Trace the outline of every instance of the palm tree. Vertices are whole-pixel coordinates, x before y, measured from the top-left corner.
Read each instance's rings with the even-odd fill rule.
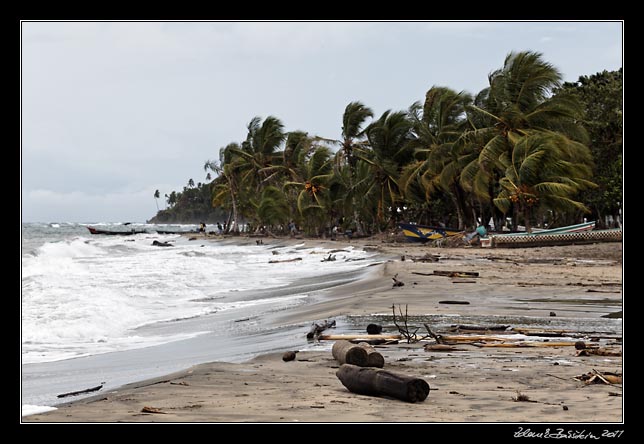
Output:
[[[493,202],[505,213],[513,206],[522,214],[527,231],[531,231],[531,220],[533,216],[533,210],[542,207],[555,210],[574,210],[589,211],[584,204],[573,199],[574,195],[579,191],[596,185],[588,180],[592,173],[591,164],[591,152],[586,146],[576,143],[573,150],[570,142],[565,136],[548,133],[536,133],[521,138],[514,146],[510,162],[500,182],[501,190]]]
[[[465,108],[471,101],[471,97],[465,91],[457,92],[449,88],[434,86],[427,91],[424,103],[416,102],[410,107],[409,114],[412,124],[413,136],[408,146],[415,149],[415,161],[410,162],[404,169],[401,179],[402,190],[406,196],[417,195],[420,190],[424,190],[424,198],[420,203],[425,204],[434,199],[440,198],[444,191],[448,194],[457,213],[458,228],[463,228],[466,220],[465,201],[465,193],[458,180],[467,153],[455,146],[455,142],[460,138],[468,124],[465,115]],[[409,193],[413,189],[415,193]]]
[[[355,156],[368,164],[371,171],[371,180],[368,195],[373,195],[377,202],[376,219],[376,228],[380,231],[382,222],[388,223],[390,219],[396,217],[400,198],[398,179],[403,166],[412,159],[413,150],[410,146],[412,124],[405,111],[393,112],[387,110],[379,119],[368,126],[365,131],[369,143],[370,151],[361,147],[355,149]],[[384,212],[386,207],[390,213],[389,219],[385,220]]]
[[[259,204],[257,207],[257,216],[261,225],[273,226],[277,225],[285,226],[289,216],[289,208],[284,194],[281,190],[274,186],[267,186],[262,193]]]
[[[159,211],[158,200],[159,196],[160,198],[160,193],[158,189],[156,191],[155,189],[154,197],[157,209],[157,211]]]
[[[229,201],[231,211],[229,215],[227,226],[227,232],[235,231],[239,222],[238,203],[238,192],[239,172],[243,162],[236,153],[240,150],[240,146],[235,143],[231,143],[220,150],[220,161],[218,162],[207,160],[204,165],[204,170],[211,170],[220,176],[216,179],[217,183],[213,188],[212,193],[212,206],[226,206]],[[223,179],[218,181],[219,178]]]
[[[342,140],[336,142],[340,144],[341,148],[337,155],[337,162],[347,164],[350,174],[349,178],[348,189],[351,193],[351,204],[353,216],[353,222],[356,227],[356,234],[361,235],[365,232],[360,222],[354,183],[356,172],[356,164],[357,160],[354,154],[355,148],[363,144],[358,140],[363,137],[364,133],[363,127],[368,117],[373,117],[373,111],[359,101],[349,103],[345,109],[343,116],[343,122],[341,135]]]
[[[498,189],[501,179],[511,165],[514,148],[523,138],[539,134],[543,137],[557,138],[557,144],[568,143],[567,151],[580,149],[587,140],[587,136],[581,124],[582,110],[579,102],[570,95],[561,94],[551,96],[552,89],[561,85],[562,77],[560,72],[553,66],[543,60],[540,53],[528,51],[508,54],[502,68],[491,73],[489,77],[490,86],[482,91],[477,97],[476,103],[467,107],[473,129],[464,134],[462,142],[478,151],[478,157],[465,167],[461,175],[461,184],[483,199],[490,199],[494,189]],[[515,220],[519,212],[514,211]]]
[[[267,167],[271,166],[276,159],[276,152],[278,148],[284,140],[286,135],[283,131],[283,124],[279,119],[273,116],[269,116],[262,122],[260,117],[254,117],[247,127],[248,131],[246,139],[239,148],[232,148],[233,152],[244,162],[240,163],[240,168],[243,172],[241,179],[241,183],[245,187],[254,189],[255,196],[259,196],[262,188],[275,177],[268,173]]]
[[[189,188],[193,188],[195,185],[194,180],[191,178],[190,178],[187,184]]]

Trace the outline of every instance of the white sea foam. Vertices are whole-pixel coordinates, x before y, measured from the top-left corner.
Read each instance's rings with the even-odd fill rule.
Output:
[[[262,290],[287,285],[298,278],[307,278],[364,268],[370,261],[344,262],[345,259],[368,258],[373,254],[351,248],[336,254],[336,261],[320,262],[325,250],[308,248],[303,244],[278,249],[275,256],[269,246],[245,245],[224,245],[208,242],[201,245],[178,236],[154,236],[138,234],[130,236],[77,236],[56,242],[46,242],[35,250],[35,255],[22,256],[22,363],[51,361],[86,355],[142,347],[182,339],[189,336],[186,332],[172,332],[164,336],[140,334],[135,328],[163,321],[184,319],[232,309],[240,309],[267,304],[283,307],[301,303],[306,294],[258,299],[254,296],[244,301],[234,296],[245,290]],[[162,248],[151,245],[153,239],[175,242],[173,247]],[[285,260],[301,257],[297,262],[269,263],[271,259]]]
[[[21,416],[27,416],[36,414],[43,413],[50,411],[56,410],[58,409],[54,407],[44,406],[32,405],[28,404],[24,404],[23,406],[22,404],[22,409]]]

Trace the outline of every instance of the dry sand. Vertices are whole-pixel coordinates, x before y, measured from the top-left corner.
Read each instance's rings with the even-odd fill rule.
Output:
[[[242,364],[208,363],[161,378],[136,383],[86,399],[58,406],[58,410],[22,418],[26,422],[507,422],[586,423],[623,421],[622,386],[588,385],[571,378],[594,370],[622,373],[622,358],[598,356],[577,357],[575,347],[519,348],[481,348],[471,345],[460,345],[461,352],[425,352],[422,343],[412,344],[377,346],[386,359],[385,369],[425,378],[432,388],[425,402],[410,404],[392,399],[356,395],[346,390],[335,376],[338,365],[327,350],[300,351],[295,361],[283,362],[280,353],[264,355]],[[454,316],[454,324],[468,317],[492,320],[532,319],[542,324],[556,321],[556,325],[573,327],[600,321],[605,314],[622,311],[622,244],[618,243],[522,249],[434,248],[369,239],[350,242],[352,246],[376,249],[386,258],[364,280],[332,289],[313,303],[283,313],[277,321],[281,323],[317,321],[338,316],[356,316],[390,312],[392,304],[408,304],[410,314]],[[417,275],[435,270],[479,271],[480,278],[470,279]],[[440,261],[431,263],[413,262],[412,257],[427,253],[440,255]],[[305,241],[312,244],[341,249],[347,241]],[[621,348],[621,340],[601,339],[600,345]],[[393,275],[405,283],[403,287],[391,288]],[[468,301],[468,305],[440,304],[445,300]],[[142,413],[143,407],[153,407],[161,413]],[[528,396],[529,401],[516,402],[518,393]],[[308,347],[303,336],[302,348]]]

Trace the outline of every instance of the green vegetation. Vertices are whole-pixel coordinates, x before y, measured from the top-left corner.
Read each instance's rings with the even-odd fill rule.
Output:
[[[502,67],[489,75],[489,86],[475,96],[436,85],[427,92],[424,102],[413,103],[407,111],[386,111],[377,118],[369,107],[357,101],[348,104],[342,117],[339,139],[324,138],[301,131],[285,132],[283,123],[274,116],[252,118],[244,141],[221,147],[218,161],[208,160],[203,166],[210,183],[194,185],[192,178],[182,192],[165,195],[169,208],[159,212],[152,222],[227,222],[228,229],[236,232],[241,221],[256,229],[263,226],[274,232],[284,232],[290,220],[311,236],[327,232],[336,224],[359,235],[380,232],[405,221],[470,229],[491,219],[498,228],[510,217],[514,224],[559,226],[579,222],[582,217],[600,218],[605,215],[616,215],[622,198],[622,70],[581,77],[577,83],[563,83],[559,71],[535,52],[509,53]]]

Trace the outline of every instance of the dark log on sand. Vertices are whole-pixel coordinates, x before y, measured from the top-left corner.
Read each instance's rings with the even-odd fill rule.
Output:
[[[364,395],[375,396],[386,396],[412,403],[425,401],[430,391],[430,385],[423,379],[394,373],[380,369],[359,367],[351,364],[343,364],[336,373],[336,375],[344,386],[351,392]]]
[[[450,271],[434,270],[433,275],[443,276],[450,277],[479,277],[479,273],[478,272],[456,271]]]
[[[383,356],[367,343],[363,342],[356,344],[341,339],[340,341],[336,341],[332,348],[332,356],[341,364],[347,363],[362,367],[375,367],[382,368],[384,365],[384,360]]]
[[[62,398],[72,396],[88,393],[100,390],[103,386],[102,383],[101,385],[83,390],[65,393],[57,395],[58,398]]]
[[[165,247],[169,247],[173,246],[173,245],[167,242],[162,242],[155,240],[154,240],[152,244],[154,246]]]
[[[400,334],[381,334],[377,335],[357,334],[345,334],[343,335],[320,335],[318,339],[323,340],[332,340],[336,341],[341,340],[362,340],[366,341],[379,339],[390,340],[398,340],[403,338]]]
[[[334,328],[336,325],[336,321],[334,320],[330,322],[326,320],[322,325],[315,323],[313,324],[310,331],[306,334],[307,339],[314,339],[318,338],[323,331],[329,328]]]

